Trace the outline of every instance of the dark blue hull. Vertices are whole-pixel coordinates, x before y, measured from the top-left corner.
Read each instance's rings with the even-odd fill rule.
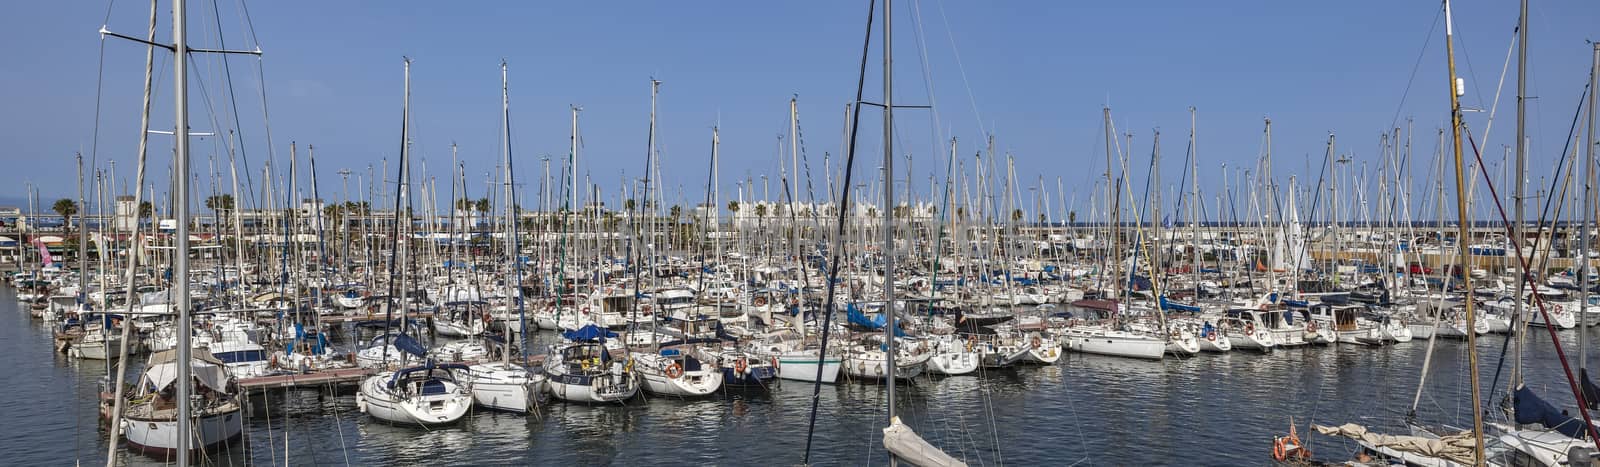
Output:
[[[778,373],[775,368],[768,366],[758,366],[748,369],[744,375],[738,375],[733,368],[721,368],[724,379],[724,387],[755,388],[762,388],[767,387],[775,383]]]

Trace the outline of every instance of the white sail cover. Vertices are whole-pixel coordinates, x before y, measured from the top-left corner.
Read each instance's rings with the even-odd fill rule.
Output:
[[[899,418],[895,417],[891,421],[890,425],[883,429],[884,435],[884,447],[899,460],[914,465],[924,467],[965,467],[967,464],[948,455],[925,441],[908,426],[902,423]]]
[[[1471,432],[1463,432],[1435,439],[1415,436],[1384,435],[1369,432],[1364,426],[1348,423],[1337,427],[1312,425],[1318,432],[1325,435],[1346,437],[1367,443],[1374,447],[1383,447],[1403,452],[1443,459],[1466,465],[1475,464],[1474,457],[1475,440]]]
[[[201,384],[214,391],[225,392],[228,375],[224,364],[204,350],[197,349],[192,352],[192,360],[191,373]],[[145,372],[146,381],[158,390],[173,384],[177,379],[177,372],[176,351],[170,350],[157,353],[151,357],[149,365]]]

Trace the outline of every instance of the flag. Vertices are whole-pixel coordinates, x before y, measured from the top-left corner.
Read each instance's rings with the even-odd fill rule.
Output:
[[[37,247],[44,267],[49,267],[53,266],[53,259],[44,242],[37,237],[32,240],[33,245]]]

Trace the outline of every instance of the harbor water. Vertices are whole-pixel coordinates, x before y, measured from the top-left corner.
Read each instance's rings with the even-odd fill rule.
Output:
[[[1386,347],[1342,346],[1280,350],[1267,354],[1235,352],[1153,362],[1068,353],[1057,365],[988,371],[975,376],[922,378],[898,391],[898,413],[930,442],[972,465],[1256,465],[1268,463],[1272,436],[1288,431],[1291,416],[1319,460],[1346,460],[1358,449],[1350,441],[1308,434],[1307,425],[1355,423],[1398,434],[1414,397],[1427,346],[1425,339]],[[704,399],[637,398],[624,405],[579,405],[551,402],[530,416],[478,411],[456,426],[429,429],[385,425],[358,413],[352,389],[279,390],[252,397],[246,438],[210,454],[208,465],[457,465],[528,464],[555,465],[797,465],[803,462],[812,384],[784,381],[767,391],[723,393]],[[97,420],[97,392],[107,370],[105,362],[73,359],[52,352],[50,330],[18,307],[13,290],[0,287],[0,350],[8,371],[4,415],[11,426],[0,440],[9,465],[104,465],[106,435]],[[881,443],[886,397],[884,386],[847,383],[822,387],[812,448],[813,465],[876,465],[888,462]],[[1440,340],[1417,411],[1420,422],[1471,426],[1464,342]],[[1560,408],[1574,407],[1546,330],[1534,329],[1524,361],[1528,384]],[[1486,405],[1496,406],[1504,396],[1511,363],[1505,362],[1496,387],[1492,385],[1506,338],[1487,334],[1479,342]],[[164,461],[118,450],[126,465],[164,465]],[[1576,331],[1560,333],[1570,352],[1576,352]]]

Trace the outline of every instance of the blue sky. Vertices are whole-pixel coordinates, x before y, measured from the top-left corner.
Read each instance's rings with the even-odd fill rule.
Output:
[[[414,163],[448,190],[449,145],[459,143],[472,197],[484,195],[484,174],[499,164],[499,60],[510,62],[513,132],[519,177],[533,197],[543,154],[561,160],[567,152],[568,104],[581,105],[584,146],[580,168],[614,199],[620,178],[642,175],[651,77],[663,80],[657,130],[669,203],[691,204],[701,198],[712,125],[722,125],[722,199],[732,199],[737,180],[778,172],[777,134],[787,132],[788,98],[798,94],[807,157],[819,178],[824,150],[839,160],[842,109],[854,94],[865,2],[249,2],[251,35],[237,2],[218,0],[216,17],[211,2],[191,2],[190,33],[197,46],[218,47],[219,27],[229,48],[262,47],[264,58],[230,58],[244,152],[258,190],[268,153],[258,70],[264,78],[274,158],[286,166],[290,141],[299,142],[303,173],[306,144],[316,145],[322,196],[339,198],[339,168],[359,172],[398,152],[402,56],[413,57]],[[1330,131],[1339,135],[1339,151],[1377,170],[1379,134],[1414,117],[1417,186],[1432,163],[1434,129],[1446,124],[1442,26],[1436,1],[1269,2],[984,2],[896,1],[896,102],[936,105],[936,110],[897,111],[900,152],[913,154],[914,189],[926,197],[928,175],[943,174],[947,137],[958,136],[967,168],[986,131],[994,133],[999,150],[1014,154],[1020,183],[1032,186],[1042,175],[1053,199],[1057,177],[1082,213],[1104,168],[1101,106],[1110,103],[1119,130],[1133,131],[1134,188],[1142,188],[1153,129],[1162,129],[1164,186],[1174,191],[1184,162],[1189,106],[1198,108],[1201,187],[1210,197],[1220,191],[1224,165],[1251,166],[1261,150],[1262,117],[1274,119],[1275,176],[1314,177]],[[99,27],[109,11],[105,2],[22,2],[0,18],[0,37],[7,39],[0,87],[1,195],[15,200],[31,181],[49,198],[74,193],[74,151],[92,152],[97,88],[100,93],[98,159],[117,161],[118,180],[132,180],[144,48],[107,38],[101,66]],[[1591,39],[1600,27],[1600,4],[1567,0],[1533,2],[1530,85],[1531,181],[1552,170],[1588,69]],[[1489,108],[1516,20],[1516,2],[1456,1],[1458,65],[1470,88],[1464,105]],[[195,130],[232,129],[220,58],[198,57],[192,67]],[[1511,141],[1514,74],[1508,74],[1485,156],[1498,166],[1501,146]],[[171,128],[171,59],[158,52],[154,128]],[[110,30],[141,36],[149,5],[124,0],[110,6]],[[881,160],[879,116],[874,111],[863,118],[859,173],[870,173]],[[210,159],[224,150],[208,139],[193,145],[202,196],[211,190]],[[171,138],[153,136],[151,179],[164,193]],[[867,99],[881,100],[875,43]],[[1468,114],[1475,132],[1482,134],[1486,112]],[[167,41],[169,16],[163,3],[159,38]]]

